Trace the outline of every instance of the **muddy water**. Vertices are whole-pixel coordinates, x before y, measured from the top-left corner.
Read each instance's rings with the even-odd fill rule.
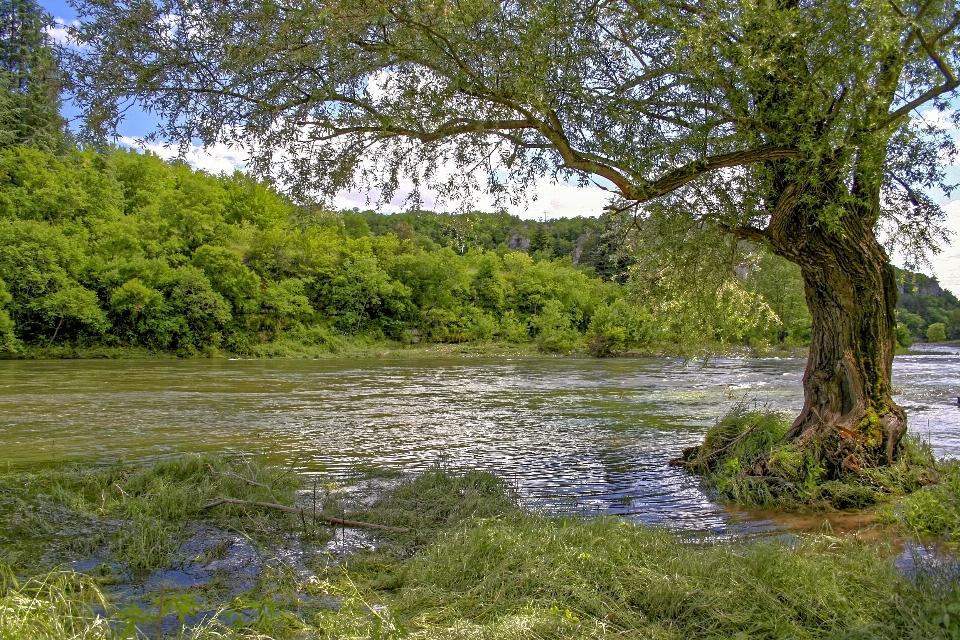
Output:
[[[357,469],[377,466],[412,471],[438,464],[489,469],[511,480],[529,501],[550,509],[614,513],[646,522],[719,533],[735,529],[761,530],[781,525],[756,513],[733,512],[722,508],[701,491],[695,478],[666,464],[684,448],[700,441],[707,427],[739,400],[792,414],[800,409],[803,359],[715,359],[706,364],[670,359],[467,359],[440,360],[102,361],[0,362],[0,465],[61,460],[99,460],[131,459],[189,451],[241,451],[261,453],[310,473],[347,477]],[[929,438],[939,456],[960,457],[960,347],[943,347],[918,355],[898,356],[893,369],[898,401],[908,410],[911,428]]]

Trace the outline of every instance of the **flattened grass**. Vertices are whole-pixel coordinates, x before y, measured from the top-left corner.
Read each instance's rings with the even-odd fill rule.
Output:
[[[479,517],[453,518],[411,557],[407,541],[390,537],[395,546],[349,558],[343,573],[329,577],[333,591],[368,605],[323,616],[327,637],[373,637],[387,626],[416,638],[574,638],[597,637],[672,638],[950,638],[940,619],[951,603],[960,602],[960,587],[907,579],[893,566],[894,549],[873,543],[823,536],[726,542],[709,544],[681,540],[676,534],[611,518],[587,520],[546,518],[510,507],[510,493],[503,491],[490,501],[494,511]],[[437,472],[421,477],[415,484],[423,494],[459,491],[460,477]],[[423,504],[403,502],[410,523],[437,511],[429,500]],[[392,505],[392,496],[385,496],[375,511]],[[492,477],[478,483],[489,489],[498,484]],[[382,605],[374,617],[369,603]],[[403,495],[415,485],[411,483],[398,491]]]
[[[189,524],[199,519],[213,519],[225,523],[248,517],[243,505],[225,505],[213,511],[204,511],[200,507],[219,497],[232,497],[247,500],[291,503],[301,479],[279,468],[262,466],[251,461],[212,456],[186,455],[148,465],[119,464],[107,467],[75,465],[42,468],[34,470],[0,472],[0,490],[7,498],[0,509],[0,515],[8,519],[8,525],[0,528],[0,544],[8,562],[19,560],[21,564],[38,564],[50,536],[68,537],[67,544],[72,551],[94,553],[101,548],[126,568],[135,571],[146,571],[166,565],[187,534]],[[290,514],[266,513],[262,517],[289,520]]]

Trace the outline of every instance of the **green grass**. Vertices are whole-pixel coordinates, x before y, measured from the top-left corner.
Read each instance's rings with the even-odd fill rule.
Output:
[[[549,518],[520,509],[514,490],[490,473],[436,469],[400,481],[361,511],[347,512],[347,517],[411,529],[378,534],[372,547],[362,547],[341,561],[321,553],[325,539],[302,527],[299,517],[230,505],[202,511],[198,506],[221,496],[291,504],[301,480],[283,470],[236,459],[189,456],[145,466],[120,465],[106,468],[58,467],[0,475],[0,489],[13,506],[0,521],[0,546],[8,554],[0,596],[0,638],[114,638],[138,633],[155,637],[156,621],[166,615],[166,637],[215,638],[524,638],[953,638],[960,609],[960,584],[942,576],[904,577],[892,563],[896,548],[857,539],[817,536],[708,542],[612,518]],[[95,570],[86,575],[8,558],[23,532],[34,531],[33,542],[79,558],[107,550],[114,561],[145,568],[169,566],[177,559],[176,542],[198,519],[250,535],[270,530],[300,548],[312,549],[312,577],[272,553],[265,535],[257,548],[265,562],[253,585],[239,593],[231,593],[232,574],[220,574],[207,585],[148,594],[136,603],[123,600],[130,588],[113,589],[117,574]],[[99,531],[101,544],[69,545],[58,534],[77,526]],[[201,609],[223,614],[187,629],[175,617]],[[230,545],[210,545],[201,563],[227,557]]]
[[[941,618],[960,597],[960,588],[911,581],[898,573],[890,559],[896,553],[891,547],[824,536],[804,536],[792,541],[760,540],[705,544],[682,540],[669,532],[606,517],[594,520],[545,518],[522,511],[511,503],[511,494],[493,478],[482,474],[452,475],[435,471],[405,485],[383,499],[370,513],[384,516],[395,509],[407,524],[427,523],[421,539],[390,534],[378,550],[357,555],[328,576],[324,588],[345,600],[340,611],[319,612],[315,620],[328,638],[357,637],[472,638],[574,638],[597,637],[670,638],[937,638],[950,636]],[[451,508],[450,496],[464,496],[463,508]],[[426,497],[422,502],[409,499],[416,494]]]
[[[960,460],[942,461],[938,466],[940,482],[924,487],[900,501],[885,511],[884,516],[887,521],[899,523],[908,533],[923,537],[935,537],[955,543],[960,542]]]
[[[15,640],[49,640],[55,638],[107,639],[113,637],[108,621],[94,612],[93,605],[106,606],[106,600],[93,579],[74,572],[64,571],[54,571],[31,577],[22,582],[16,579],[9,567],[0,565],[0,638]]]

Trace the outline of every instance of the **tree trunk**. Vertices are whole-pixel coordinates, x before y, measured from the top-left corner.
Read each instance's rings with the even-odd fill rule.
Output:
[[[896,341],[896,304],[898,291],[893,269],[884,250],[864,219],[849,211],[843,218],[841,231],[828,231],[820,224],[792,224],[790,228],[774,228],[771,237],[775,252],[800,266],[805,286],[806,299],[812,318],[812,334],[807,365],[803,380],[804,406],[787,437],[800,447],[818,447],[831,477],[868,466],[891,464],[896,460],[900,441],[906,430],[906,415],[891,397],[891,370]]]

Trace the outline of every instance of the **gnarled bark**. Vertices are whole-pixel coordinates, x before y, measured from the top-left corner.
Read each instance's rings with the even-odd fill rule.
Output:
[[[898,292],[893,269],[884,250],[863,217],[851,212],[842,220],[842,229],[829,231],[819,224],[796,217],[771,226],[771,244],[777,253],[800,266],[809,310],[812,317],[812,333],[808,361],[803,380],[805,405],[787,435],[799,447],[817,446],[825,456],[830,476],[837,476],[863,467],[894,463],[906,428],[906,414],[891,398],[891,370],[895,347],[896,305]]]

